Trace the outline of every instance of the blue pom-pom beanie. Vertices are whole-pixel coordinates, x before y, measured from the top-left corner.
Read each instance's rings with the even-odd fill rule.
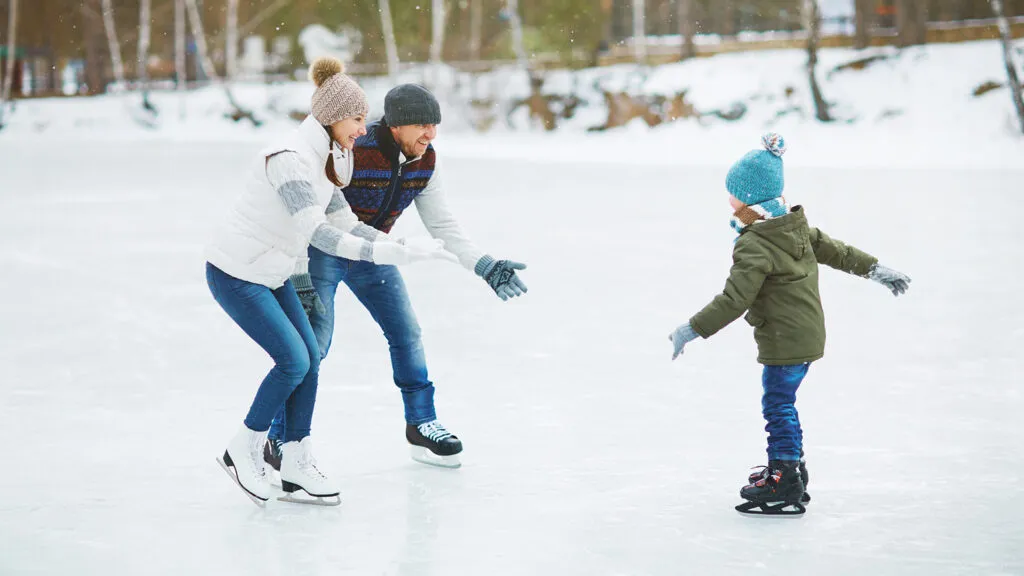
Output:
[[[782,156],[786,149],[785,142],[781,135],[774,133],[767,133],[760,138],[764,149],[749,152],[731,167],[726,178],[726,188],[731,195],[747,205],[758,204],[781,196],[784,188],[783,163]]]

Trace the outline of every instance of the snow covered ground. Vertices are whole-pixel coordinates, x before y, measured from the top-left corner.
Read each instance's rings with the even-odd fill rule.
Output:
[[[0,136],[0,414],[5,472],[0,478],[0,574],[128,574],[649,575],[688,574],[1024,574],[1022,393],[1024,314],[1019,302],[1022,235],[1012,215],[1024,212],[1021,166],[900,167],[839,157],[831,170],[804,160],[826,141],[791,139],[786,198],[804,204],[813,223],[913,276],[911,292],[898,300],[874,283],[826,270],[821,283],[829,332],[827,356],[813,367],[799,397],[814,500],[801,520],[745,518],[732,511],[748,467],[764,461],[760,382],[750,330],[742,321],[709,341],[696,342],[673,364],[666,335],[721,289],[733,247],[721,167],[757,143],[753,128],[707,167],[694,160],[664,165],[628,156],[581,162],[553,157],[553,139],[536,133],[516,161],[483,157],[455,138],[441,143],[453,206],[477,241],[496,256],[525,260],[529,296],[502,304],[478,278],[448,263],[414,265],[405,272],[422,325],[441,418],[465,441],[464,468],[453,472],[413,464],[404,445],[400,396],[391,381],[386,342],[354,298],[340,299],[334,348],[323,366],[314,432],[319,460],[343,484],[343,506],[331,509],[273,503],[261,511],[239,493],[214,463],[243,416],[269,361],[216,306],[204,283],[202,245],[235,194],[257,139],[98,138],[57,134]],[[404,234],[423,233],[412,212],[401,222]],[[503,134],[487,141],[497,147],[530,141]],[[630,130],[606,142],[648,141]],[[957,142],[967,155],[987,140]]]

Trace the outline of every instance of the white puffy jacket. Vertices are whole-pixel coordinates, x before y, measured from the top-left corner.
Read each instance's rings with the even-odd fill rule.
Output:
[[[307,247],[310,243],[329,253],[346,258],[373,261],[384,264],[402,263],[401,254],[406,247],[393,243],[386,235],[364,228],[352,214],[340,192],[325,174],[326,158],[334,153],[336,173],[346,185],[352,173],[352,154],[338,147],[332,151],[331,142],[325,130],[310,116],[289,136],[280,143],[264,149],[251,166],[245,189],[233,206],[227,219],[216,231],[206,250],[207,260],[222,271],[239,279],[277,289],[306,261]],[[328,206],[334,213],[328,222]],[[374,259],[375,247],[379,257]]]

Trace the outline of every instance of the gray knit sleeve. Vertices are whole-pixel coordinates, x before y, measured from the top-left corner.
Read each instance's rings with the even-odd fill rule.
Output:
[[[317,204],[317,199],[309,174],[310,169],[296,152],[284,151],[268,157],[266,163],[267,178],[293,219],[299,231],[312,245],[329,254],[350,259],[356,259],[372,261],[373,249],[371,242],[353,235],[327,221],[326,214],[326,207]]]
[[[340,188],[335,188],[334,192],[326,210],[327,220],[337,227],[365,240],[372,242],[380,240],[391,240],[384,233],[359,221],[351,209]]]

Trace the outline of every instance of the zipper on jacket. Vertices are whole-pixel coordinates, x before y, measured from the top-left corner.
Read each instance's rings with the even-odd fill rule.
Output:
[[[417,157],[400,164],[397,167],[397,171],[393,174],[391,183],[379,210],[377,214],[370,222],[370,226],[376,228],[394,211],[400,198],[398,191],[401,185],[403,172],[404,167],[421,159],[421,157]]]

